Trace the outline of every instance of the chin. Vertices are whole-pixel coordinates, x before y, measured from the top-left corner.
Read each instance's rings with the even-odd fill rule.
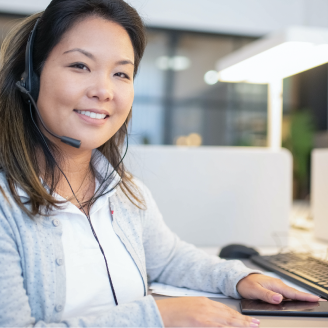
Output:
[[[97,140],[94,138],[90,137],[87,141],[86,138],[82,138],[78,140],[81,140],[81,145],[80,149],[83,150],[92,150],[98,148],[108,141],[109,139],[109,138],[105,140]]]

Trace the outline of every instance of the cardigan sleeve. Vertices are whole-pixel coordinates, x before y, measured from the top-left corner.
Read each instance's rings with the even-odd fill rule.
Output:
[[[184,287],[214,293],[222,293],[228,296],[236,298],[241,298],[236,288],[237,283],[243,278],[252,273],[261,273],[260,271],[248,269],[240,260],[225,260],[215,256],[210,256],[203,251],[190,244],[180,240],[178,236],[171,231],[164,222],[161,214],[150,192],[146,187],[142,186],[144,198],[148,209],[144,211],[143,224],[143,241],[146,259],[147,272],[150,282],[155,281],[179,287]]]
[[[44,318],[44,303],[50,304],[54,309],[55,306],[49,298],[45,299],[45,293],[42,292],[37,295],[35,290],[28,292],[25,283],[27,278],[23,276],[32,272],[34,276],[29,279],[39,279],[42,283],[42,278],[45,274],[41,267],[25,268],[29,265],[24,259],[24,253],[29,246],[25,244],[23,249],[21,239],[21,231],[14,217],[16,212],[15,205],[8,203],[0,191],[0,327],[163,327],[163,323],[155,301],[152,296],[147,296],[135,301],[115,307],[103,315],[83,317],[82,316],[63,321],[54,320],[38,319],[32,314],[31,307],[38,308],[39,314],[39,318]],[[36,306],[39,299],[43,300],[42,306]],[[44,290],[48,286],[43,286],[40,290]]]

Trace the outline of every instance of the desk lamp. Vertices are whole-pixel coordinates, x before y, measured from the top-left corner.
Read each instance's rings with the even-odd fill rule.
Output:
[[[283,79],[290,76],[323,64],[328,62],[328,29],[324,28],[310,27],[291,27],[285,30],[271,34],[263,38],[249,44],[221,59],[217,62],[218,80],[224,82],[242,82],[268,84],[268,145],[271,149],[278,150],[281,146],[282,112],[282,105]]]

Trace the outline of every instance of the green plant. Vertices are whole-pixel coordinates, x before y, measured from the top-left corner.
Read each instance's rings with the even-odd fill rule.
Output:
[[[294,180],[296,180],[297,185],[296,196],[303,198],[308,193],[309,177],[310,154],[313,148],[313,144],[315,128],[312,115],[310,111],[306,109],[301,110],[291,114],[289,120],[289,133],[283,143],[283,147],[289,149],[292,153],[294,162],[293,169]]]

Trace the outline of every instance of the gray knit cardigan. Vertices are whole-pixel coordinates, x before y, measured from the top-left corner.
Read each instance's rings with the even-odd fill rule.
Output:
[[[62,320],[66,292],[65,261],[55,261],[64,258],[63,247],[61,239],[62,227],[60,221],[51,217],[37,216],[32,220],[18,207],[9,191],[4,173],[0,173],[0,184],[8,200],[0,193],[0,327],[145,327],[163,327],[163,322],[153,297],[147,294],[147,283],[155,281],[181,287],[186,287],[211,292],[221,292],[236,299],[240,297],[236,289],[237,282],[254,271],[247,268],[239,261],[227,261],[209,255],[189,244],[180,240],[165,224],[149,190],[140,182],[136,181],[146,202],[147,210],[140,210],[129,201],[118,187],[115,194],[110,197],[111,206],[114,211],[113,222],[114,231],[122,241],[135,262],[143,279],[145,296],[141,299],[115,307],[100,316],[82,316],[66,320]]]

